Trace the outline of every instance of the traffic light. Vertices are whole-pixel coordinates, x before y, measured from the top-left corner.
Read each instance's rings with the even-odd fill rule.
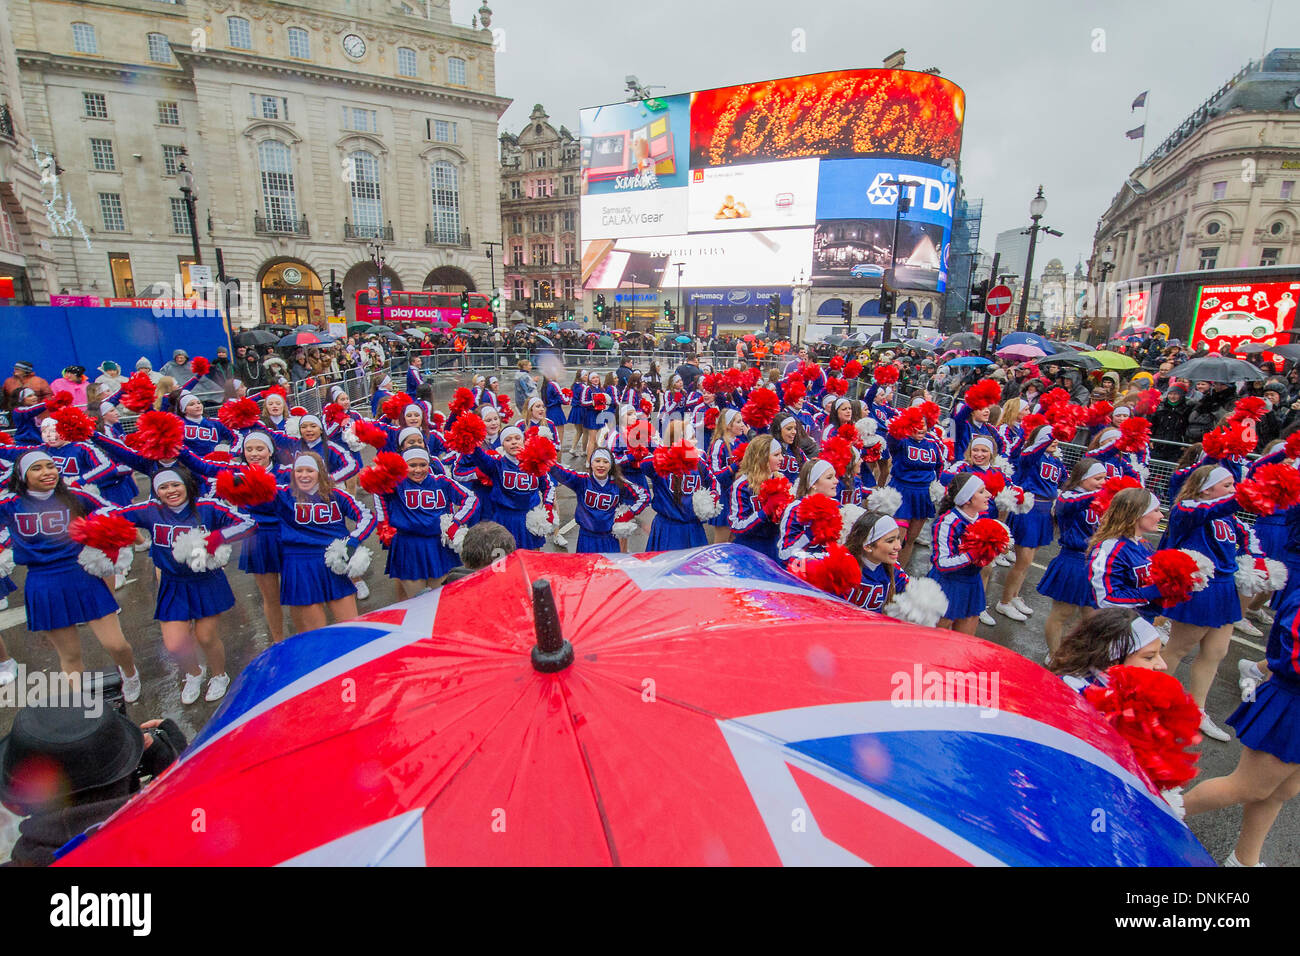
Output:
[[[852,313],[852,307],[849,300],[842,300],[841,312],[842,318],[847,321],[851,319]]]
[[[466,318],[468,316],[470,307],[469,302],[469,295],[468,291],[462,291],[460,294],[460,308],[462,319]]]
[[[768,314],[771,321],[776,322],[780,316],[780,299],[779,294],[773,294],[769,297],[768,310]]]
[[[494,291],[490,301],[491,310],[494,314],[498,314],[500,312],[501,304],[501,297],[499,292]]]
[[[973,313],[984,313],[986,310],[986,298],[989,286],[989,280],[986,279],[972,285],[970,293],[969,306],[969,310]]]
[[[883,315],[892,315],[895,310],[897,302],[897,293],[885,287],[882,287],[879,303],[880,313]]]
[[[671,300],[665,299],[663,302],[663,310],[664,318],[670,320],[672,316]]]
[[[329,286],[329,291],[331,311],[335,315],[343,314],[345,307],[345,303],[342,285],[336,281]]]
[[[595,299],[594,310],[597,320],[603,319],[605,311],[605,296],[602,294],[598,294]]]

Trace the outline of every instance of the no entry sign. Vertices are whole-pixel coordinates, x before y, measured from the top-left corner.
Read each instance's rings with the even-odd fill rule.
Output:
[[[1012,292],[1008,286],[999,284],[988,291],[986,298],[986,314],[997,317],[1001,316],[1008,312],[1012,301]]]

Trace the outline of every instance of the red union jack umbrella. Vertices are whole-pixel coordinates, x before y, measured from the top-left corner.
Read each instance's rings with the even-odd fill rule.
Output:
[[[332,336],[313,330],[303,330],[289,333],[278,340],[278,347],[289,347],[315,345],[325,345],[334,344],[335,340]]]
[[[603,864],[1214,865],[1209,856],[1143,777],[1128,747],[1078,695],[1041,667],[1007,650],[973,638],[891,621],[816,591],[742,546],[722,545],[654,555],[579,555],[517,552],[490,569],[407,602],[276,644],[249,666],[191,749],[163,777],[60,861],[74,865],[599,865]]]

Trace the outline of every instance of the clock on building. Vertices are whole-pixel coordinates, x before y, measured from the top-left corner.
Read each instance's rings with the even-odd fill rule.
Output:
[[[355,59],[360,59],[365,55],[366,49],[366,45],[364,39],[360,36],[356,34],[348,34],[343,38],[342,43],[343,48],[346,54]]]

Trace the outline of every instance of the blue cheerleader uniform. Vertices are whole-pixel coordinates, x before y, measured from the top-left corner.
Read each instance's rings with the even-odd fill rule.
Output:
[[[721,496],[722,508],[721,512],[707,522],[711,527],[730,528],[730,490],[738,462],[733,462],[733,451],[746,442],[742,437],[733,440],[723,438],[713,442],[708,456],[709,468],[717,484],[718,491]]]
[[[0,445],[0,458],[15,462],[28,452],[39,451],[49,455],[58,467],[66,485],[71,488],[80,487],[98,483],[99,479],[112,471],[113,465],[107,457],[91,446],[78,442],[68,442],[56,447],[43,443],[35,445]]]
[[[1202,626],[1217,627],[1241,620],[1242,611],[1234,577],[1237,567],[1237,533],[1233,518],[1237,505],[1235,494],[1209,500],[1187,499],[1170,508],[1166,547],[1194,550],[1205,555],[1214,562],[1215,570],[1207,586],[1196,592],[1187,600],[1164,611],[1165,616],[1174,621]]]
[[[783,511],[779,524],[779,532],[777,542],[777,558],[788,566],[797,559],[824,556],[828,550],[827,545],[812,542],[811,525],[801,521],[797,513],[799,504],[806,499],[796,499]]]
[[[1060,549],[1047,567],[1037,585],[1037,592],[1053,600],[1080,607],[1096,608],[1096,599],[1090,579],[1087,557],[1090,538],[1097,528],[1098,517],[1090,508],[1098,493],[1075,489],[1062,492],[1055,503],[1055,516],[1060,535]]]
[[[785,446],[779,439],[775,439],[775,444],[782,448],[783,454],[778,471],[790,481],[792,488],[797,484],[799,474],[803,465],[808,459],[808,455],[799,446]]]
[[[237,449],[239,440],[238,435],[218,420],[201,417],[199,419],[181,418],[183,425],[184,445],[200,458],[211,454],[219,444],[225,443],[232,449]]]
[[[747,547],[776,561],[780,560],[777,552],[778,524],[771,521],[759,505],[757,498],[757,490],[750,487],[748,478],[743,475],[737,475],[732,483],[728,497],[730,502],[729,511],[734,543]]]
[[[575,519],[579,527],[577,553],[618,553],[620,549],[618,539],[613,533],[613,524],[630,521],[647,507],[650,499],[647,490],[627,481],[621,488],[608,478],[602,482],[588,474],[575,472],[560,465],[554,465],[550,470],[550,479],[572,489],[576,496]]]
[[[110,463],[110,470],[99,477],[96,483],[101,497],[115,506],[122,507],[133,503],[138,491],[132,469],[122,464]],[[121,424],[106,426],[106,434],[120,441],[124,439],[125,432]]]
[[[899,439],[891,435],[886,438],[892,464],[888,485],[899,492],[902,500],[895,516],[898,521],[925,520],[935,515],[935,507],[930,495],[930,484],[938,478],[943,466],[944,456],[943,447],[934,438],[927,436],[920,439],[907,438]]]
[[[973,520],[957,507],[936,518],[932,527],[932,546],[930,578],[938,582],[949,603],[945,617],[953,621],[978,615],[986,609],[987,605],[980,567],[973,562],[970,556],[959,550],[961,538]]]
[[[471,491],[449,478],[431,473],[418,483],[410,478],[404,479],[391,494],[374,495],[375,514],[378,520],[392,525],[396,532],[389,545],[386,572],[390,578],[407,581],[438,579],[460,564],[459,556],[441,541],[441,518],[450,514],[452,521],[448,534],[454,538],[459,528],[469,526],[478,507],[478,499]]]
[[[1257,538],[1260,549],[1264,555],[1275,556],[1280,561],[1286,549],[1286,541],[1287,537],[1285,512],[1277,512],[1271,515],[1259,515],[1253,523],[1253,530]],[[1267,464],[1279,464],[1285,460],[1285,448],[1280,446],[1273,451],[1251,462],[1247,469],[1247,478],[1252,478],[1260,467]]]
[[[272,500],[261,504],[243,507],[242,512],[254,521],[255,528],[240,542],[240,552],[237,566],[241,572],[256,574],[279,574],[282,566],[282,551],[279,532],[280,522],[276,501]],[[279,484],[288,484],[292,477],[292,467],[274,464],[272,474]]]
[[[633,459],[625,431],[619,430],[609,436],[606,447],[612,453],[626,480],[649,492],[649,480],[641,471],[638,462]],[[657,447],[658,443],[652,428],[650,436],[650,449]]]
[[[1005,457],[1013,462],[1020,454],[1026,437],[1022,426],[1018,424],[997,426],[997,431],[1002,443]]]
[[[102,618],[117,611],[118,606],[104,580],[91,576],[77,561],[83,546],[72,540],[67,531],[73,517],[66,505],[52,494],[46,499],[29,492],[22,495],[11,493],[0,494],[0,542],[13,546],[15,563],[27,566],[24,594],[28,630],[34,632],[70,627]],[[106,502],[87,492],[69,489],[87,515],[106,507]]]
[[[1143,538],[1109,538],[1088,552],[1088,578],[1093,590],[1095,605],[1100,608],[1117,607],[1135,611],[1146,620],[1151,621],[1157,616],[1164,613],[1160,606],[1160,593],[1158,588],[1150,582],[1150,559],[1154,551]]]
[[[527,513],[540,504],[553,511],[554,503],[554,485],[548,477],[539,478],[522,471],[514,460],[503,453],[492,455],[479,446],[469,455],[460,457],[461,467],[477,468],[492,482],[484,496],[490,504],[490,519],[506,527],[520,549],[541,550],[546,540],[527,529]]]
[[[996,428],[986,422],[975,424],[970,420],[973,409],[963,400],[958,406],[952,417],[951,426],[954,445],[954,460],[962,460],[972,438],[978,435],[989,437],[994,443],[996,454],[1004,454],[1005,450]]]
[[[253,520],[210,498],[186,503],[178,512],[156,500],[117,509],[116,513],[145,531],[151,537],[150,557],[160,574],[154,619],[160,622],[197,620],[219,614],[234,606],[234,596],[223,569],[196,572],[175,560],[172,549],[175,536],[197,528],[219,532],[224,543],[229,544],[246,536],[255,529]]]
[[[1270,677],[1256,688],[1254,700],[1242,703],[1227,719],[1227,723],[1235,729],[1242,744],[1250,749],[1268,753],[1289,764],[1300,764],[1300,589],[1292,590],[1279,607],[1267,641],[1266,654]]]
[[[344,575],[334,573],[325,563],[324,552],[333,541],[343,538],[351,545],[359,545],[374,529],[377,522],[371,511],[343,490],[335,488],[328,499],[317,493],[305,495],[300,502],[293,488],[280,486],[274,501],[279,519],[282,554],[280,589],[281,604],[291,607],[320,604],[355,594],[355,585]],[[345,518],[352,519],[355,527],[350,535],[347,529]]]
[[[14,427],[14,439],[16,444],[36,445],[41,443],[42,439],[40,427],[38,420],[39,416],[46,411],[47,404],[44,400],[29,406],[16,406],[10,413],[11,421]]]
[[[705,546],[709,543],[701,521],[695,514],[692,497],[695,491],[703,489],[718,493],[715,482],[701,458],[695,472],[679,476],[680,497],[673,491],[673,476],[666,477],[659,475],[654,469],[652,455],[641,462],[640,469],[650,483],[652,506],[655,512],[646,548],[646,552],[659,552]]]
[[[1035,446],[1023,449],[1017,461],[1014,483],[1024,491],[1035,496],[1034,507],[1026,514],[1010,514],[1009,525],[1017,547],[1036,548],[1049,544],[1053,539],[1052,508],[1061,485],[1069,475],[1059,458],[1048,455],[1046,451],[1053,441],[1050,432],[1041,436]]]
[[[860,562],[862,566],[862,574],[860,583],[852,588],[845,599],[850,602],[869,611],[882,612],[888,595],[890,582],[890,566],[883,564],[873,565],[868,562]],[[894,567],[893,572],[893,583],[895,595],[905,592],[909,581],[906,571],[900,567]]]
[[[978,475],[982,480],[985,476],[998,471],[1007,484],[1006,474],[991,466],[987,467],[978,466],[962,461],[942,470],[939,479],[940,483],[946,488],[951,484],[952,480],[960,474],[967,473]],[[984,516],[997,519],[998,514],[998,507],[993,497],[991,497]]]
[[[543,397],[546,407],[548,420],[556,424],[558,428],[562,430],[568,419],[564,410],[564,400],[562,390],[552,381],[547,380],[545,387]],[[557,440],[559,439],[561,432],[557,432]]]
[[[876,422],[880,432],[886,431],[893,418],[900,414],[900,409],[886,403],[877,403],[875,400],[880,389],[879,384],[873,383],[867,390],[862,400],[870,415]]]

